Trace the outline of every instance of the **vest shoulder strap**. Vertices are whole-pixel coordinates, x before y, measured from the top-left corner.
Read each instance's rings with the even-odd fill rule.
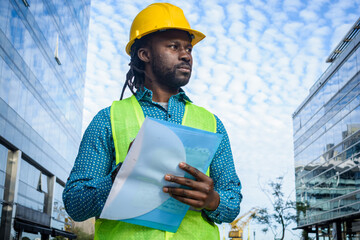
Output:
[[[119,101],[114,101],[111,106],[110,113],[111,124],[116,156],[116,164],[123,162],[125,158],[128,151],[128,147],[135,138],[145,118],[143,112],[139,103],[134,95],[130,97]]]
[[[182,125],[183,125],[203,130],[211,132],[216,133],[217,127],[215,116],[210,112],[204,108],[195,105],[190,102],[187,101],[186,103],[184,116],[182,121]]]

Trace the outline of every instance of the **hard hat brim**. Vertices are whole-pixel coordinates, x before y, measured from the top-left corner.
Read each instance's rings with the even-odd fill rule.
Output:
[[[191,42],[192,46],[193,46],[205,38],[207,36],[202,33],[193,29],[189,28],[173,27],[175,28],[167,27],[165,28],[160,28],[149,31],[137,36],[137,37],[128,42],[128,43],[126,46],[126,52],[130,57],[131,48],[134,43],[136,39],[140,39],[145,36],[151,33],[158,32],[156,31],[171,29],[182,30],[187,32],[193,36],[193,38]]]

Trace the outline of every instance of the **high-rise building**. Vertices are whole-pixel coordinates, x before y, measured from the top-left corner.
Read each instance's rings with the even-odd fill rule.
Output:
[[[296,189],[296,200],[304,204],[299,210],[298,228],[306,230],[317,239],[360,239],[360,172],[359,167],[360,159],[360,35],[360,17],[327,59],[331,64],[311,88],[308,96],[293,114],[294,146]]]
[[[81,138],[81,131],[89,24],[90,8],[90,0],[0,0],[0,201],[1,205],[0,217],[1,221],[0,239],[46,239],[57,236],[73,238],[74,234],[68,233],[69,219],[64,209],[62,198],[63,188],[73,164]]]

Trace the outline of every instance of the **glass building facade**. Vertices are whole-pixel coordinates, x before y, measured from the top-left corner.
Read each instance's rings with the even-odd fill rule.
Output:
[[[0,239],[21,239],[27,237],[31,239],[37,238],[46,239],[58,236],[73,238],[72,234],[68,233],[70,220],[64,209],[61,196],[66,180],[73,165],[81,138],[82,118],[90,10],[90,0],[0,0],[0,201],[1,205],[0,218]]]
[[[310,94],[298,108],[293,115],[294,148],[295,164],[296,196],[297,202],[304,203],[304,207],[299,213],[298,228],[304,229],[313,235],[315,239],[360,239],[360,172],[359,168],[360,160],[360,36],[360,18],[330,56],[327,62],[332,62],[330,66],[310,90]]]

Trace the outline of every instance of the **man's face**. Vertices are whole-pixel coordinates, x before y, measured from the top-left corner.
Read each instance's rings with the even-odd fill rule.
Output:
[[[155,33],[151,41],[151,49],[150,49],[152,58],[150,63],[152,71],[155,77],[154,81],[163,86],[165,86],[171,89],[177,89],[187,84],[190,78],[192,69],[192,57],[191,53],[192,49],[191,40],[188,33],[184,31],[174,30],[167,30],[167,31]]]

